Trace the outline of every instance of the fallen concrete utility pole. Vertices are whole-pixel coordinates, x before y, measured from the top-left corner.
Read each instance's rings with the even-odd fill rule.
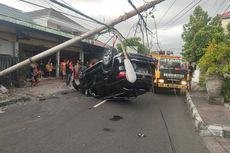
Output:
[[[47,50],[34,56],[27,59],[2,71],[0,71],[0,77],[7,74],[12,72],[24,66],[37,61],[45,57],[55,53],[78,42],[89,37],[99,33],[100,32],[106,29],[108,29],[108,27],[112,27],[117,24],[130,18],[138,14],[139,11],[139,13],[144,11],[150,8],[163,1],[165,0],[157,0],[150,2],[137,8],[137,11],[135,10],[129,12],[117,18],[110,22],[105,25],[95,29],[87,32],[81,35],[82,36],[77,36],[65,42]]]

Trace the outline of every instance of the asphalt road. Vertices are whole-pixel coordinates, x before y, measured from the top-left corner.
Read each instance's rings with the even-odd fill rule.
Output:
[[[182,96],[176,96],[171,93],[155,95],[151,93],[146,94],[130,101],[108,101],[96,107],[92,107],[102,101],[91,97],[86,97],[77,92],[71,92],[65,94],[52,97],[48,99],[15,104],[7,108],[6,112],[0,115],[0,153],[208,153],[208,152],[201,137],[198,136],[188,112],[184,97]]]

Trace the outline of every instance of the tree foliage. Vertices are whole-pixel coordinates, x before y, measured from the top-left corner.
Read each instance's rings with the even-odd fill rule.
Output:
[[[205,75],[214,74],[218,74],[223,75],[229,73],[230,73],[230,47],[225,43],[224,42],[218,43],[214,41],[212,41],[208,46],[205,50],[204,48],[205,53],[201,58],[198,64],[201,71],[205,73]]]
[[[223,75],[227,73],[228,75],[230,72],[230,40],[229,42],[230,34],[230,23],[227,27],[228,31],[228,35],[225,35],[222,27],[221,26],[221,16],[218,15],[211,19],[208,15],[206,11],[203,11],[201,7],[199,6],[195,8],[195,9],[192,15],[190,16],[189,23],[184,25],[184,31],[182,37],[184,41],[183,50],[182,54],[187,61],[193,62],[197,62],[201,72],[199,81],[202,85],[205,79],[208,75],[215,74]],[[229,99],[230,96],[228,95],[230,91],[230,86],[223,88],[224,94],[226,99]]]
[[[228,23],[227,27],[228,35],[228,39],[230,36],[230,23]]]
[[[219,26],[207,25],[199,30],[195,35],[192,41],[192,45],[189,47],[192,49],[196,56],[194,60],[197,62],[204,54],[204,48],[207,48],[209,44],[212,40],[215,40],[216,43],[223,42],[227,41],[226,40],[226,37],[223,31],[223,28]]]
[[[221,20],[221,16],[220,15],[216,15],[211,21],[209,24],[209,25],[216,26],[221,26],[222,25]]]
[[[151,51],[150,50],[144,46],[141,42],[141,38],[137,37],[131,37],[133,38],[129,38],[123,41],[125,47],[130,46],[136,46],[138,47],[137,51],[138,53],[147,54]],[[121,44],[119,42],[117,45],[117,48],[119,52],[122,52]]]
[[[194,47],[194,43],[193,40],[197,32],[201,29],[206,26],[211,19],[208,15],[209,14],[205,11],[199,6],[197,6],[194,11],[192,15],[190,15],[189,22],[189,23],[184,25],[183,27],[183,31],[184,31],[182,35],[182,39],[183,39],[185,43],[183,46],[183,51],[182,55],[183,55],[185,59],[191,62],[197,62],[198,60],[198,58],[195,51],[194,50],[193,45]]]

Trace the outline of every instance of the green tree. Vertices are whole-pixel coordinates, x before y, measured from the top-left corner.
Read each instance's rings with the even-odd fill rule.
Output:
[[[182,35],[182,39],[184,40],[183,50],[182,54],[186,60],[192,62],[196,62],[199,60],[193,47],[194,46],[193,41],[194,38],[197,32],[201,29],[206,26],[211,19],[208,15],[207,11],[205,11],[199,6],[197,6],[194,11],[192,15],[191,15],[189,19],[189,23],[184,25],[183,27],[183,31],[184,31]]]
[[[223,28],[219,26],[207,25],[199,30],[195,35],[191,43],[191,45],[190,47],[195,54],[196,55],[195,60],[195,62],[198,62],[200,58],[204,55],[204,49],[208,47],[209,43],[213,40],[215,40],[216,43],[225,42],[226,42],[226,37],[224,33]]]
[[[129,38],[123,41],[125,47],[130,46],[136,46],[138,47],[137,51],[138,53],[147,54],[151,51],[150,50],[144,46],[141,42],[141,38],[137,37],[131,37],[133,38]],[[117,48],[119,52],[122,52],[121,44],[119,42],[117,45]]]
[[[227,35],[227,38],[230,39],[230,23],[228,23],[227,28],[227,33],[228,31]],[[230,42],[228,41],[229,46],[230,44]]]
[[[220,15],[216,15],[211,21],[209,24],[210,25],[217,26],[221,26],[222,25],[221,22],[221,16]]]
[[[212,42],[211,41],[206,49],[204,49],[204,51],[205,53],[200,60],[198,64],[200,69],[202,73],[203,71],[205,75],[214,74],[218,74],[222,75],[230,73],[230,48],[226,43],[222,42],[216,43],[218,42],[213,41]]]
[[[205,54],[201,57],[201,58],[198,63],[201,73],[200,84],[204,84],[205,80],[205,79],[208,75],[217,74],[221,76],[222,76],[225,74],[229,74],[230,72],[230,46],[226,43],[222,42],[218,43],[214,41],[212,41],[212,43],[211,41],[206,49],[204,49]],[[226,77],[224,85],[222,92],[224,96],[226,101],[230,102],[230,79],[227,79]]]

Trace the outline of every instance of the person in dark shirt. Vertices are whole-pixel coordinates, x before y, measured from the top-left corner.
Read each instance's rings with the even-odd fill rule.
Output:
[[[69,86],[70,84],[71,79],[73,71],[72,67],[71,69],[72,65],[71,67],[71,62],[68,60],[67,59],[66,66],[66,85]]]

